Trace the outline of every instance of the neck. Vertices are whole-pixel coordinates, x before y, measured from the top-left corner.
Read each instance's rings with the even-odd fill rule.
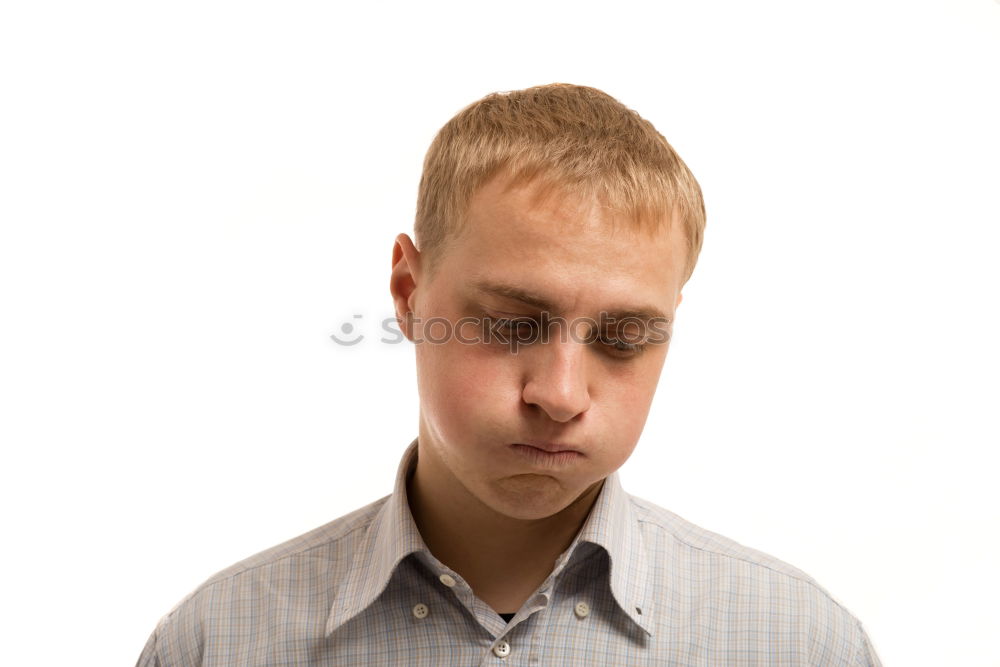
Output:
[[[471,494],[427,448],[420,447],[416,466],[407,481],[407,492],[411,512],[422,538],[436,558],[462,576],[479,596],[500,611],[510,608],[516,609],[550,574],[558,557],[569,547],[585,521],[603,485],[603,480],[594,484],[563,510],[546,518],[525,520],[500,514]]]

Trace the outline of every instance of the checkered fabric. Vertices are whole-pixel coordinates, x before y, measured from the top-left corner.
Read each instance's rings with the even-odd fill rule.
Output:
[[[583,527],[549,576],[508,622],[481,600],[459,574],[431,555],[416,528],[406,497],[406,481],[417,459],[416,439],[401,456],[393,493],[327,524],[231,566],[208,579],[160,620],[137,661],[137,667],[382,666],[431,667],[477,665],[541,667],[703,665],[734,666],[823,665],[880,666],[862,624],[809,576],[775,558],[698,527],[668,511],[623,491],[616,471],[607,478]]]

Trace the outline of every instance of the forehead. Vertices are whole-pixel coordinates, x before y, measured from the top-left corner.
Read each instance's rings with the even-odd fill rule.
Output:
[[[558,192],[545,199],[533,186],[508,187],[507,183],[494,179],[482,187],[469,201],[463,233],[450,244],[445,254],[451,281],[468,291],[483,291],[484,286],[502,286],[510,294],[520,290],[551,306],[551,310],[569,311],[575,308],[631,307],[672,313],[686,257],[685,239],[678,223],[653,233],[637,230],[594,197]]]

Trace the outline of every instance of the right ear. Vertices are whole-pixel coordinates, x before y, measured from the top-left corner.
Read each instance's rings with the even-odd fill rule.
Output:
[[[403,233],[397,236],[394,242],[392,254],[392,265],[390,279],[390,290],[393,300],[396,318],[402,332],[409,340],[414,341],[413,325],[417,288],[420,281],[420,268],[421,256],[408,235]]]

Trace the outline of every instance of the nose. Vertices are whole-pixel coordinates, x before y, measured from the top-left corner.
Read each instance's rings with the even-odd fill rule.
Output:
[[[558,422],[567,422],[589,409],[591,403],[586,365],[586,344],[571,340],[566,341],[555,339],[533,348],[521,397],[526,404],[538,406],[552,419]]]

